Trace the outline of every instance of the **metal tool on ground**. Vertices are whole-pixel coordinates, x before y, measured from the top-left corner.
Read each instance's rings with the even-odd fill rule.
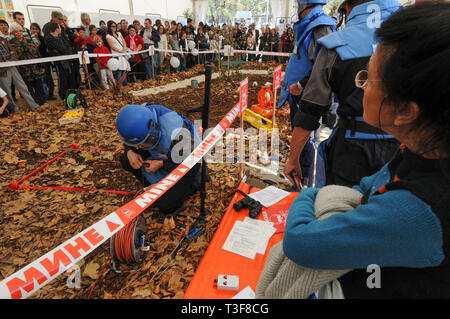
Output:
[[[178,237],[179,241],[177,245],[153,275],[150,280],[151,282],[160,278],[173,264],[176,259],[175,257],[179,251],[184,252],[189,245],[185,245],[183,249],[180,250],[185,242],[190,242],[195,240],[204,233],[205,229],[204,227],[194,227],[190,229],[189,225],[186,226],[182,233]],[[167,266],[165,265],[171,260]]]

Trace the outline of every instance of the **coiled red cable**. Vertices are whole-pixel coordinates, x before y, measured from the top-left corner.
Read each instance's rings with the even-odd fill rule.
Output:
[[[114,246],[116,258],[120,262],[128,265],[136,262],[133,252],[134,238],[134,231],[137,220],[137,218],[135,218],[122,229],[115,234]]]

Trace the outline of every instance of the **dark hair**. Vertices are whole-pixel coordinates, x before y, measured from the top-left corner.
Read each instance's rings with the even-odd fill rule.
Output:
[[[0,24],[7,24],[5,25],[9,26],[8,22],[6,20],[0,19]]]
[[[41,29],[38,23],[33,22],[33,23],[30,24],[30,29],[34,27],[38,29],[39,30],[39,34],[41,34]],[[1,19],[0,22],[1,24]]]
[[[136,27],[132,24],[128,26],[127,30],[134,29],[136,32]]]
[[[79,31],[86,31],[86,28],[83,26],[81,26],[77,29],[79,29]]]
[[[187,20],[187,23],[191,23],[192,21],[191,17],[190,19],[189,17]]]
[[[116,26],[116,33],[117,31],[117,23],[111,20],[110,19],[107,23],[107,34],[113,35],[112,34],[111,25],[115,24]]]
[[[60,27],[58,23],[54,22],[49,22],[49,32],[53,32]]]
[[[13,13],[13,19],[16,19],[18,15],[20,15],[24,16],[23,13],[17,11]]]
[[[420,152],[426,153],[438,149],[441,153],[441,157],[448,157],[450,153],[450,102],[448,95],[450,84],[450,3],[421,3],[398,11],[383,23],[376,33],[381,45],[382,63],[379,72],[387,99],[400,108],[402,104],[411,101],[415,102],[419,107],[420,113],[413,126],[415,131],[432,132],[421,141],[422,148]]]
[[[152,23],[152,22],[150,18],[147,18],[143,21],[148,21],[151,25]]]
[[[91,32],[95,27],[95,29],[98,28],[94,25],[90,25],[89,28],[89,32]]]
[[[103,22],[105,24],[107,23],[103,20],[100,20],[99,23],[100,26]]]

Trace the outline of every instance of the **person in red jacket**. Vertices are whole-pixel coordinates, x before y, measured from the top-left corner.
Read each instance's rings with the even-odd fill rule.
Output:
[[[107,56],[105,57],[96,57],[96,61],[99,65],[101,78],[101,82],[103,86],[105,89],[109,89],[109,83],[115,84],[114,78],[111,71],[108,66],[108,61],[112,58]],[[99,54],[110,54],[110,53],[109,49],[105,46],[104,46],[102,38],[99,36],[95,36],[94,39],[95,45],[96,43],[96,48],[94,49],[94,53]]]
[[[74,44],[77,51],[84,50],[82,49],[87,49],[87,40],[85,37],[86,32],[84,27],[80,27],[79,32],[78,31],[79,36],[74,40]]]
[[[140,51],[144,49],[144,41],[142,37],[136,32],[134,25],[130,25],[128,28],[128,34],[125,38],[126,43],[128,48],[129,48],[133,51]],[[146,80],[146,66],[145,64],[147,60],[141,58],[140,54],[134,54],[133,57],[135,71],[137,72],[137,77],[142,80]]]

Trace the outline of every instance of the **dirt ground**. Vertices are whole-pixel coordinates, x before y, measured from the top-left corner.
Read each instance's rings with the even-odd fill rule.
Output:
[[[34,111],[24,109],[22,115],[0,121],[0,134],[2,138],[0,157],[0,266],[0,280],[4,279],[136,197],[142,190],[138,181],[129,173],[121,169],[119,161],[122,146],[115,127],[115,118],[120,108],[128,104],[150,103],[163,105],[184,114],[189,109],[204,105],[204,82],[197,88],[187,88],[145,97],[134,97],[129,92],[162,85],[199,74],[201,67],[188,72],[161,76],[156,80],[132,83],[116,95],[109,91],[85,91],[88,106],[80,123],[60,125],[58,120],[67,109],[62,101],[45,105]],[[211,213],[206,217],[206,232],[195,241],[191,242],[184,253],[177,256],[175,262],[160,278],[149,280],[178,243],[177,238],[182,229],[176,225],[172,216],[160,214],[156,209],[149,208],[143,213],[150,242],[150,250],[138,271],[118,273],[111,270],[110,261],[99,278],[100,270],[109,256],[109,240],[78,264],[81,271],[81,287],[74,289],[67,286],[68,272],[61,275],[34,294],[29,298],[54,299],[88,298],[93,283],[98,279],[90,298],[182,298],[221,219],[239,183],[237,165],[227,164],[208,164],[211,180],[208,184],[206,206]],[[213,128],[239,100],[239,83],[247,76],[234,69],[230,78],[222,77],[212,82],[209,126]],[[20,179],[64,151],[66,154],[40,172],[23,182],[20,186],[63,186],[128,191],[132,195],[120,195],[101,192],[77,192],[42,190],[8,190],[9,184]],[[269,71],[267,75],[249,75],[249,106],[257,103],[257,93],[263,83],[272,82],[272,76]],[[279,118],[283,138],[288,139],[288,115]],[[106,151],[84,149],[68,150],[73,143],[83,147],[108,148]],[[186,206],[200,204],[198,192],[186,202]],[[271,63],[256,67],[271,69],[277,64]],[[190,115],[190,120],[201,119],[201,113]],[[192,209],[189,213],[196,214],[198,210]],[[251,68],[251,64],[241,67]],[[256,81],[258,86],[250,85]]]

